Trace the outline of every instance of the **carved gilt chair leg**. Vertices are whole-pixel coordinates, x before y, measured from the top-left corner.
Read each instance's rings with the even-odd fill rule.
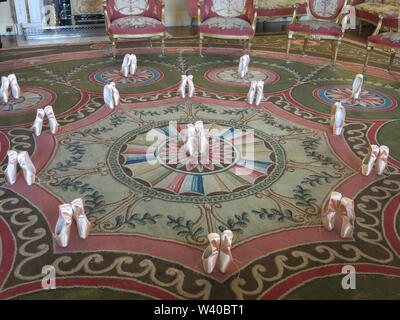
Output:
[[[161,49],[162,53],[161,51],[161,56],[163,56],[164,58],[165,54],[165,33],[161,38]]]
[[[341,44],[341,40],[338,40],[335,44],[335,49],[333,63],[333,68],[336,68],[337,57],[338,55],[339,48]]]
[[[292,38],[292,34],[289,33],[288,36],[287,45],[286,54],[286,58],[285,56],[286,63],[289,63],[289,56],[291,44]]]
[[[111,43],[112,47],[112,53],[114,60],[116,57],[116,51],[117,39],[113,37],[111,39],[112,45]]]
[[[365,58],[363,70],[363,74],[365,74],[367,70],[368,66],[369,57],[371,52],[373,48],[369,46],[368,45],[367,50],[366,56]]]
[[[204,42],[203,36],[200,35],[199,40],[199,51],[200,57],[203,57],[202,50],[203,52],[203,40]]]
[[[306,37],[304,39],[303,45],[302,52],[301,56],[303,57],[307,54],[305,54],[306,50],[306,47],[309,39]]]
[[[389,73],[392,69],[392,68],[395,58],[396,53],[394,51],[392,54],[391,52],[390,59],[388,69]]]

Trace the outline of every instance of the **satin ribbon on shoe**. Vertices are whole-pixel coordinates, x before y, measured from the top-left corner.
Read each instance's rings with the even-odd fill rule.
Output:
[[[238,69],[238,73],[240,74],[241,78],[245,78],[248,72],[248,68],[250,60],[250,56],[246,54],[246,55],[241,56],[240,59]]]
[[[206,273],[209,274],[213,271],[218,261],[219,252],[220,244],[221,238],[220,240],[220,235],[216,233],[212,233],[208,234],[209,245],[202,255],[202,261],[203,267]]]
[[[204,129],[203,121],[197,121],[195,124],[195,128],[200,141],[199,146],[200,151],[199,149],[201,155],[205,155],[207,153],[209,144],[208,141],[207,136]]]
[[[336,135],[340,135],[343,133],[343,129],[345,122],[346,113],[345,109],[339,101],[332,106],[331,113],[331,120],[330,122],[333,130],[333,134]]]
[[[45,114],[44,110],[39,108],[40,109],[37,109],[36,117],[32,125],[31,129],[33,129],[35,133],[36,136],[40,136],[41,132],[42,132],[43,122]]]
[[[376,145],[370,145],[367,155],[364,157],[361,168],[361,174],[368,176],[371,172],[374,166],[376,161],[379,154],[379,147]]]
[[[357,74],[355,78],[352,86],[352,90],[351,99],[353,99],[358,100],[360,96],[362,88],[363,82],[363,75],[361,74]]]
[[[355,218],[354,207],[354,202],[351,198],[343,197],[340,202],[338,209],[339,216],[341,217],[341,227],[340,234],[342,238],[349,238],[353,236]]]
[[[187,138],[186,142],[185,147],[188,152],[190,156],[194,155],[194,146],[196,138],[196,129],[194,125],[192,124],[188,124],[187,127]]]
[[[387,163],[389,155],[389,147],[383,145],[379,147],[379,154],[376,161],[376,167],[378,175],[382,175],[387,166]]]
[[[109,84],[108,84],[104,86],[103,91],[103,95],[104,101],[108,108],[112,110],[114,109],[114,105],[113,90],[112,86]]]
[[[9,82],[10,80],[11,93],[14,99],[18,99],[20,98],[20,94],[21,90],[19,85],[15,74],[11,74],[8,76]]]
[[[189,75],[187,76],[188,90],[188,97],[191,98],[193,97],[195,92],[195,88],[193,80],[193,75]]]
[[[250,87],[248,92],[247,99],[248,103],[252,105],[254,102],[256,94],[257,86],[257,81],[251,81]]]
[[[36,171],[36,169],[33,164],[29,156],[28,152],[24,151],[18,153],[17,160],[20,167],[22,168],[23,172],[24,178],[28,186],[30,186],[35,183]]]
[[[5,104],[9,103],[8,102],[10,86],[10,82],[8,78],[3,76],[1,77],[1,81],[0,94],[2,99]]]
[[[131,54],[129,58],[130,59],[129,70],[130,75],[134,75],[136,73],[137,67],[137,58],[135,54]]]
[[[129,72],[130,60],[131,62],[130,54],[125,54],[121,68],[121,73],[122,73],[124,77],[128,77]]]
[[[49,121],[50,130],[52,134],[56,134],[59,128],[59,125],[56,119],[52,106],[46,106],[44,109],[44,111]]]
[[[260,105],[260,104],[264,98],[264,81],[258,81],[257,84],[257,90],[256,103],[255,101],[256,106]]]
[[[334,191],[330,193],[330,196],[326,206],[323,211],[322,217],[322,221],[323,225],[328,231],[332,231],[334,227],[335,223],[335,219],[336,215],[340,202],[342,198],[342,194],[338,192]]]
[[[80,238],[85,239],[87,238],[90,231],[90,223],[85,213],[84,209],[83,200],[79,198],[72,201],[71,204],[73,211],[73,217],[75,218],[77,225],[78,233],[80,237]]]
[[[186,88],[188,80],[188,76],[186,75],[181,75],[181,82],[178,91],[179,95],[180,93],[181,98],[185,98],[186,96]]]
[[[73,210],[72,206],[69,204],[63,204],[59,205],[59,217],[56,224],[55,231],[55,240],[58,245],[62,247],[67,247],[69,242],[72,222]]]
[[[233,235],[232,231],[229,230],[225,230],[221,235],[221,240],[219,253],[218,262],[219,269],[221,273],[225,273],[228,269],[233,260],[231,252],[231,248],[233,239]]]
[[[120,103],[120,96],[119,92],[116,87],[116,84],[113,82],[110,83],[110,84],[112,91],[112,95],[114,106],[117,107]]]
[[[7,153],[8,159],[8,164],[5,170],[5,174],[7,182],[12,185],[16,182],[17,174],[17,160],[18,154],[17,152],[13,150],[9,150]]]

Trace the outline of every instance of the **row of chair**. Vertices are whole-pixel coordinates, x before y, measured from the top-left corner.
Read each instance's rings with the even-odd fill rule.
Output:
[[[244,41],[244,49],[251,50],[251,42],[255,35],[258,8],[256,0],[202,0],[198,2],[199,50],[202,56],[204,38],[231,39]],[[287,62],[290,54],[291,40],[295,37],[300,36],[304,38],[303,53],[304,55],[308,40],[330,40],[332,51],[332,65],[336,65],[338,51],[346,30],[351,10],[347,0],[307,0],[306,11],[307,19],[299,21],[298,17],[304,15],[304,5],[294,5],[292,20],[288,26],[288,38],[286,54]],[[112,43],[113,56],[116,56],[116,44],[119,39],[150,38],[161,37],[162,56],[165,54],[165,41],[166,33],[164,7],[164,0],[139,0],[132,2],[113,0],[105,0],[105,13],[106,29]],[[395,56],[400,51],[400,33],[391,31],[379,34],[384,20],[399,19],[388,12],[387,14],[380,14],[380,19],[374,34],[368,38],[367,53],[364,70],[366,70],[369,54],[373,48],[378,47],[390,53],[390,59],[389,70],[392,66]]]

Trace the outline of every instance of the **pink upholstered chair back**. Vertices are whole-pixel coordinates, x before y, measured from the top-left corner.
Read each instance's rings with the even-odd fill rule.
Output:
[[[201,22],[211,17],[230,17],[241,18],[246,20],[252,23],[254,17],[255,11],[253,0],[204,0],[204,4],[201,8]]]
[[[161,21],[162,11],[161,0],[106,0],[106,5],[108,14],[111,21],[118,18],[129,16],[142,16],[154,18]]]
[[[347,2],[347,0],[308,0],[308,6],[309,12],[313,17],[317,19],[328,20],[335,20],[339,16]]]

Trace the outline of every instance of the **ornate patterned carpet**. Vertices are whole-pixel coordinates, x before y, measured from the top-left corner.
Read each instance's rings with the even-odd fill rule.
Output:
[[[360,101],[349,100],[352,81],[361,68],[364,52],[363,46],[346,42],[340,52],[340,61],[336,72],[330,68],[329,47],[312,41],[307,56],[301,58],[294,49],[290,65],[283,62],[284,36],[257,37],[252,51],[249,80],[265,80],[266,99],[260,107],[246,105],[245,99],[248,87],[238,76],[236,71],[241,51],[232,43],[218,42],[212,44],[204,58],[197,56],[194,39],[171,39],[165,58],[159,58],[157,50],[140,43],[122,42],[117,60],[111,60],[107,43],[0,50],[0,76],[16,72],[24,96],[0,107],[0,299],[343,299],[400,299],[400,142],[399,72],[387,73],[384,69],[387,57],[379,53],[374,53]],[[164,159],[167,146],[161,142],[177,137],[185,124],[203,119],[206,128],[219,130],[222,134],[212,143],[229,145],[220,152],[233,158],[231,162],[213,166],[204,162],[193,163],[189,156],[184,164],[171,164]],[[327,231],[321,226],[320,210],[333,189],[355,199],[356,223],[354,239],[342,240],[337,233]],[[64,249],[56,246],[52,235],[58,215],[58,205],[79,197],[84,199],[85,209],[93,227],[91,234],[85,241],[79,239],[74,225],[69,246]],[[236,260],[227,273],[204,274],[200,256],[207,245],[207,233],[226,230],[234,231],[233,255]],[[38,172],[36,185],[27,188],[20,172],[16,185],[6,184],[3,172],[7,164],[7,149],[29,152]],[[371,143],[390,146],[389,165],[383,177],[373,173],[367,178],[357,172]],[[29,128],[35,117],[35,109],[52,104],[62,129],[53,137],[46,124],[41,136],[36,138]],[[333,136],[329,127],[330,104],[345,99],[347,114],[344,136]],[[103,85],[115,81],[122,96],[122,105],[112,112],[104,106],[102,95]],[[187,70],[195,76],[196,98],[183,100],[176,95],[181,73]],[[134,77],[122,78],[119,71],[123,54],[134,51],[140,67]],[[42,267],[53,264],[57,273],[56,290],[41,290]],[[357,273],[357,290],[343,290],[341,268],[346,265],[355,266]],[[247,150],[245,145],[234,144],[249,131],[254,129],[254,149]],[[146,150],[154,148],[154,161],[146,161]],[[154,133],[154,142],[145,138]]]

